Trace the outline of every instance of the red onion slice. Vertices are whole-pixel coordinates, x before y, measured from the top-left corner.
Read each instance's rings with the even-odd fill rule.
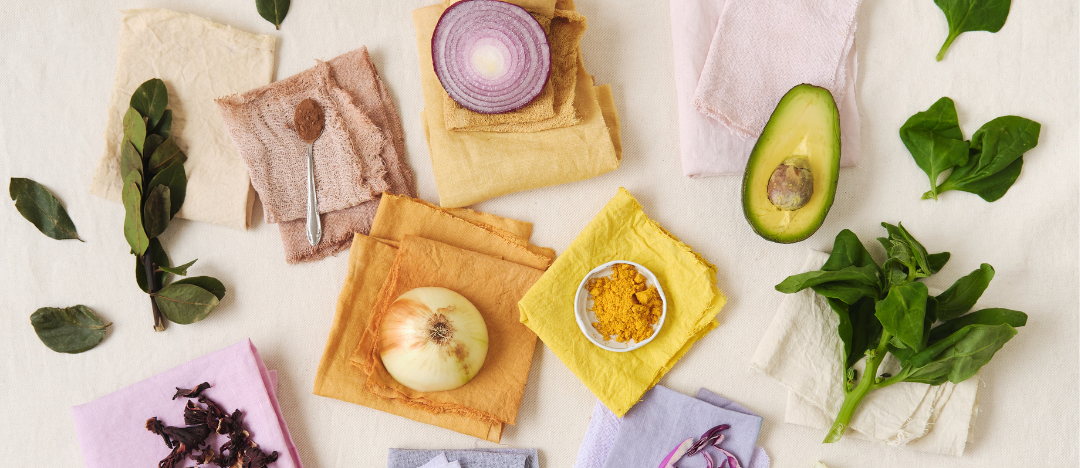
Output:
[[[524,8],[497,0],[464,0],[446,9],[434,30],[432,41],[432,57],[435,72],[448,95],[466,109],[483,114],[496,114],[516,110],[528,104],[540,94],[549,78],[551,65],[550,48],[546,34],[540,25]]]

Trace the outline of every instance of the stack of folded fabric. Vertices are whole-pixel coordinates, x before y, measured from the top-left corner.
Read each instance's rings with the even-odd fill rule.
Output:
[[[266,368],[250,339],[204,356],[108,395],[72,409],[76,431],[86,466],[92,468],[155,466],[171,452],[160,436],[148,431],[147,420],[156,416],[166,426],[186,426],[185,406],[187,398],[175,398],[179,388],[191,389],[204,382],[211,384],[202,394],[227,411],[238,410],[242,413],[243,429],[250,433],[250,439],[266,454],[278,451],[278,459],[271,466],[278,468],[302,468],[301,463],[280,410],[276,395],[277,373]],[[223,437],[211,435],[209,441],[223,441]]]
[[[387,468],[539,468],[538,453],[536,449],[512,449],[508,448],[492,449],[482,449],[478,448],[467,450],[421,450],[389,449]]]
[[[384,194],[369,235],[356,235],[350,252],[349,269],[338,303],[337,312],[315,380],[314,394],[348,401],[495,442],[500,440],[505,423],[514,425],[535,349],[536,335],[518,321],[517,302],[550,265],[555,252],[528,244],[531,224],[467,210],[445,210],[414,199]],[[389,303],[403,292],[422,285],[444,287],[460,293],[477,306],[486,323],[489,336],[488,356],[479,373],[464,387],[442,392],[416,392],[397,383],[386,371],[377,355],[378,324]]]
[[[401,123],[387,89],[377,73],[365,47],[337,57],[284,80],[237,95],[222,97],[216,101],[231,138],[250,171],[252,184],[260,196],[267,222],[278,223],[288,263],[317,260],[349,248],[354,233],[367,233],[379,204],[380,194],[386,192],[411,196],[415,194],[412,174],[406,163]],[[325,128],[313,147],[315,183],[323,232],[322,241],[314,247],[306,239],[307,182],[307,162],[306,145],[293,129],[295,108],[304,99],[314,99],[325,113]]]
[[[841,166],[852,166],[857,163],[860,141],[859,116],[855,93],[857,58],[855,45],[856,13],[860,0],[848,0],[824,3],[812,0],[757,1],[753,0],[672,0],[670,4],[683,171],[686,176],[695,177],[742,173],[758,136],[781,97],[793,86],[804,83],[825,87],[832,93],[840,112],[841,136]]]
[[[756,446],[762,418],[739,404],[705,389],[699,389],[696,399],[660,386],[656,386],[644,396],[638,404],[620,419],[598,402],[578,454],[574,468],[612,468],[630,466],[657,467],[675,447],[688,438],[696,439],[713,427],[726,423],[731,427],[721,432],[725,438],[718,446],[733,455],[742,467],[755,468],[768,468],[771,462],[763,448]],[[707,466],[704,457],[686,456],[677,465],[686,468]],[[713,446],[705,449],[714,460],[723,460],[722,455]]]
[[[824,298],[808,289],[797,293],[786,295],[761,340],[751,362],[751,367],[771,377],[788,389],[785,422],[828,430],[843,401],[842,344],[836,331],[839,320]],[[976,376],[958,384],[947,382],[938,386],[903,382],[871,392],[860,405],[849,426],[845,436],[868,439],[892,445],[900,445],[924,452],[961,456],[973,429],[979,380]],[[828,258],[827,254],[811,250],[801,271],[819,270]],[[894,358],[883,362],[882,371],[896,373]]]
[[[161,78],[169,91],[171,134],[188,157],[185,167],[188,183],[184,204],[176,216],[196,221],[208,222],[240,229],[248,228],[254,198],[247,168],[231,143],[213,100],[220,96],[266,85],[273,80],[276,40],[273,36],[252,34],[193,15],[159,9],[123,10],[119,41],[118,71],[111,96],[106,122],[104,153],[94,174],[91,189],[92,194],[118,202],[121,198],[120,144],[124,135],[122,121],[133,92],[148,79]]]
[[[608,203],[560,256],[520,302],[521,321],[535,332],[544,342],[612,412],[621,417],[688,351],[691,345],[719,324],[715,318],[727,300],[717,285],[715,267],[646,216],[637,201],[623,188],[619,193]],[[665,323],[651,342],[633,351],[620,353],[608,351],[593,345],[579,329],[575,318],[573,300],[580,282],[595,266],[615,260],[626,260],[642,265],[656,275],[668,301]]]
[[[545,88],[535,100],[518,110],[500,114],[480,114],[461,107],[447,95],[434,71],[431,50],[433,32],[442,14],[454,1],[449,1],[413,11],[425,105],[421,118],[429,146],[440,202],[443,207],[461,207],[510,193],[586,179],[614,170],[620,164],[621,152],[618,117],[609,85],[594,86],[592,77],[585,71],[579,41],[585,29],[585,18],[576,12],[572,0],[513,0],[509,1],[528,10],[547,32],[551,54],[551,74]]]

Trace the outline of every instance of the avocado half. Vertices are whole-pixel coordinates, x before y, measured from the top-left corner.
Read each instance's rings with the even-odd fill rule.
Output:
[[[840,129],[838,111],[831,93],[826,89],[802,83],[788,91],[780,101],[761,134],[749,158],[743,179],[742,204],[745,217],[756,233],[769,240],[781,243],[792,243],[806,239],[821,226],[834,200],[840,157]]]

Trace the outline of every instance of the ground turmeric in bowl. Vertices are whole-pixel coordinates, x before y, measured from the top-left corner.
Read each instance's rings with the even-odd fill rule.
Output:
[[[586,287],[593,302],[592,310],[597,320],[591,324],[603,337],[606,342],[614,337],[615,341],[625,343],[631,341],[641,342],[652,336],[654,332],[653,326],[659,321],[663,311],[663,301],[656,287],[647,285],[646,277],[632,265],[620,263],[613,265],[613,275],[589,280]]]

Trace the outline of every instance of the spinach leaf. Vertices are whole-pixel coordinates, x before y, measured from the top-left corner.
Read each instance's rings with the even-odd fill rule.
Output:
[[[832,281],[820,284],[811,287],[816,293],[824,297],[838,300],[846,304],[853,304],[863,298],[879,299],[881,295],[879,287],[853,281]]]
[[[951,257],[950,252],[939,252],[941,253],[931,254],[927,256],[927,261],[931,274],[936,273],[942,269]]]
[[[917,351],[921,350],[928,293],[925,284],[918,282],[910,282],[890,289],[888,294],[883,300],[876,303],[875,308],[875,315],[880,321],[885,331],[899,339],[906,346]]]
[[[812,271],[788,277],[775,287],[778,291],[786,293],[793,293],[809,287],[835,281],[851,281],[872,286],[879,284],[877,264],[859,267],[855,266],[849,266],[836,271]]]
[[[946,381],[960,383],[974,375],[984,365],[990,361],[995,353],[1018,332],[1010,324],[988,325],[975,325],[965,326],[940,342],[949,344],[927,364],[918,368],[903,380],[903,381],[940,385]],[[936,343],[932,348],[936,350],[938,347]]]
[[[1017,328],[1026,325],[1027,318],[1027,314],[1018,311],[1002,308],[990,308],[984,309],[944,322],[930,331],[930,340],[933,342],[943,338],[966,326],[975,324],[986,325],[992,325],[1007,324]]]
[[[828,300],[830,306],[837,314],[840,320],[838,327],[838,332],[844,345],[844,368],[850,368],[863,357],[866,351],[877,344],[873,341],[880,336],[882,328],[880,323],[874,315],[875,311],[875,299],[871,297],[865,297],[851,305],[832,299]]]
[[[280,24],[284,19],[290,7],[290,0],[256,0],[256,5],[258,13],[267,21],[275,25],[275,30],[280,30]]]
[[[971,147],[973,152],[967,163],[956,168],[939,188],[939,193],[951,190],[958,190],[973,193],[990,202],[997,200],[1003,196],[1019,176],[1023,165],[1022,157],[1024,153],[1037,145],[1041,129],[1041,124],[1025,118],[1014,116],[1003,116],[995,119],[985,124],[973,135]]]
[[[972,308],[988,286],[995,273],[993,267],[984,263],[979,269],[959,279],[945,291],[936,297],[938,305],[937,313],[940,320],[950,320],[965,314]]]
[[[821,269],[825,271],[837,271],[849,266],[863,267],[869,265],[877,266],[869,253],[855,234],[848,229],[844,229],[837,235],[829,258]]]
[[[935,0],[935,4],[944,12],[949,26],[949,32],[948,37],[936,56],[937,61],[943,60],[946,51],[959,34],[970,31],[988,31],[994,34],[1001,29],[1006,21],[1010,8],[1011,0]]]
[[[78,235],[76,227],[58,198],[38,182],[25,178],[11,178],[9,185],[9,195],[14,202],[17,210],[23,217],[29,221],[42,233],[51,238],[59,240],[70,239],[76,239],[84,242]]]
[[[923,198],[937,198],[938,191],[937,187],[939,176],[945,171],[953,167],[968,163],[969,143],[964,140],[954,103],[949,97],[942,97],[927,110],[916,114],[909,118],[901,128],[899,132],[901,139],[917,164],[929,177],[931,189]]]

